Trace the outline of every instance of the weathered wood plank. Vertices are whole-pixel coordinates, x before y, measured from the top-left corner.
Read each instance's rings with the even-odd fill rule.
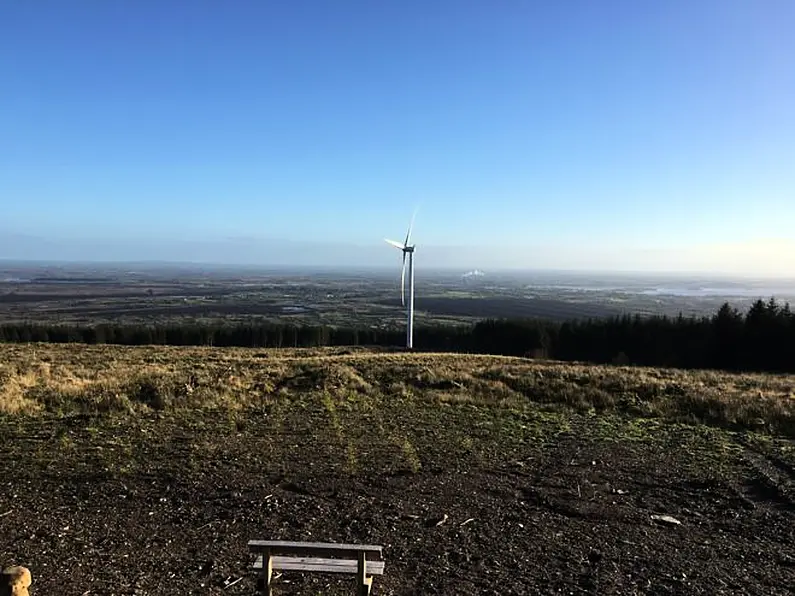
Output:
[[[331,543],[309,542],[277,541],[252,540],[248,542],[248,547],[251,552],[263,552],[269,550],[274,554],[289,555],[314,555],[330,557],[348,555],[354,556],[357,552],[366,552],[369,559],[382,559],[382,546],[375,545]]]
[[[358,561],[353,559],[339,559],[312,557],[278,556],[271,556],[271,562],[272,570],[287,571],[300,571],[356,574],[358,570]],[[368,575],[383,575],[385,567],[384,561],[368,561],[366,568]],[[257,570],[262,569],[263,557],[259,555],[252,566]]]

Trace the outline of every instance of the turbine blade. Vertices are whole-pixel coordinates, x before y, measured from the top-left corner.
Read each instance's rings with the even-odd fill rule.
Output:
[[[387,243],[401,250],[403,250],[405,245],[403,245],[399,242],[388,239],[384,239]]]
[[[404,246],[408,246],[409,245],[411,233],[413,226],[414,221],[417,213],[416,207],[412,215],[405,242]]]
[[[403,256],[403,262],[401,276],[401,305],[405,307],[405,282],[406,260],[406,254],[404,251]]]

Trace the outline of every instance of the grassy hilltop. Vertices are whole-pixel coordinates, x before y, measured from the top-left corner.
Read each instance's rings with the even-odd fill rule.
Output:
[[[754,374],[735,375],[708,371],[687,372],[665,369],[584,365],[482,355],[416,354],[359,349],[271,350],[157,347],[127,348],[115,346],[29,345],[2,345],[0,411],[10,414],[84,414],[172,412],[218,409],[234,411],[272,407],[286,399],[292,406],[320,396],[322,402],[342,399],[353,408],[390,408],[396,400],[434,404],[465,404],[512,409],[542,406],[545,410],[623,414],[770,432],[795,438],[795,376]]]
[[[0,346],[0,451],[9,471],[0,494],[0,563],[21,563],[33,569],[35,593],[155,594],[162,583],[170,594],[251,594],[251,578],[226,586],[246,573],[248,538],[272,538],[374,542],[386,546],[387,574],[375,580],[374,594],[609,593],[784,594],[795,569],[795,377],[566,364],[503,357],[400,353],[342,349],[276,350],[18,344]],[[348,593],[353,584],[334,577],[284,575],[277,593]],[[668,526],[651,516],[672,514],[681,524]]]

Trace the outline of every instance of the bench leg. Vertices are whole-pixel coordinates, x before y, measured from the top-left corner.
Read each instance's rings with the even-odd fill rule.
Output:
[[[372,577],[367,577],[366,560],[365,552],[359,552],[358,555],[357,580],[357,596],[370,596],[372,583]]]
[[[270,550],[263,552],[263,562],[260,576],[261,594],[268,596],[272,596],[272,556]]]

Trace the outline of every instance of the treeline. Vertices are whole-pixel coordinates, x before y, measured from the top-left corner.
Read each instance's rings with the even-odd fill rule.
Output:
[[[222,324],[126,325],[101,324],[89,326],[61,324],[20,323],[0,325],[0,342],[23,343],[30,342],[141,345],[199,346],[284,348],[297,347],[348,346],[405,346],[405,330],[360,329],[325,326],[270,323],[248,324]],[[423,350],[458,351],[464,346],[471,329],[446,326],[415,328],[414,340]]]
[[[562,360],[689,368],[712,368],[740,371],[795,372],[795,316],[788,305],[771,300],[757,300],[745,314],[726,304],[712,317],[626,316],[559,323],[540,319],[493,319],[482,321],[470,327],[427,326],[415,328],[415,346],[421,351],[447,351],[541,357]],[[254,347],[401,346],[405,341],[404,330],[361,329],[269,323],[264,324],[214,325],[187,324],[156,326],[132,325],[102,325],[86,326],[31,324],[0,324],[0,342],[37,342],[142,345],[197,345]]]
[[[552,324],[542,321],[491,320],[478,323],[470,333],[477,350],[496,354],[541,356],[566,361],[580,361],[680,368],[710,368],[734,371],[795,372],[795,316],[788,303],[782,305],[773,298],[767,301],[757,300],[745,314],[725,303],[712,317],[624,316]]]

